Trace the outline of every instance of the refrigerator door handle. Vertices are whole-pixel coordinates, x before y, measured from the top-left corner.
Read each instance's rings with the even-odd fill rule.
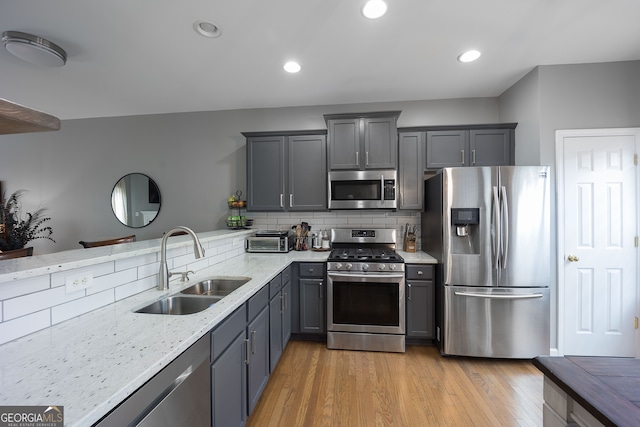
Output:
[[[508,233],[509,227],[508,203],[506,187],[502,185],[501,190],[501,203],[502,233],[502,250],[501,248],[502,256],[502,268],[506,269],[507,262],[509,241],[509,237]]]
[[[535,294],[519,294],[515,295],[493,294],[485,294],[465,292],[454,292],[454,295],[459,296],[476,297],[480,298],[493,299],[523,299],[542,298],[544,294],[533,293]]]
[[[498,187],[493,185],[492,190],[492,212],[493,214],[492,223],[494,231],[494,234],[492,242],[493,256],[493,268],[498,268],[498,266],[500,251],[501,232],[499,210],[499,200]]]

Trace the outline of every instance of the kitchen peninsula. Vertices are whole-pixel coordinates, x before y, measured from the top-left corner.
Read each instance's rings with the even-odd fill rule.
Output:
[[[326,262],[327,252],[302,251],[279,254],[248,254],[244,252],[244,239],[255,230],[239,231],[222,230],[198,234],[206,250],[206,260],[195,260],[187,248],[192,248],[190,239],[180,236],[170,239],[168,246],[174,268],[180,266],[197,271],[185,284],[172,281],[169,291],[159,291],[154,288],[158,265],[159,239],[145,242],[126,243],[121,246],[74,250],[19,262],[5,261],[0,264],[0,294],[4,319],[14,316],[18,310],[8,300],[29,301],[32,305],[45,304],[42,300],[60,298],[55,292],[64,294],[63,276],[77,270],[94,272],[94,290],[88,289],[85,297],[66,304],[92,305],[93,297],[102,293],[116,295],[114,301],[17,339],[11,340],[0,346],[0,405],[64,405],[65,426],[92,426],[184,352],[227,318],[293,262]],[[133,313],[151,301],[176,293],[194,283],[212,276],[248,276],[251,280],[213,306],[199,313],[185,316],[168,316]],[[435,262],[424,253],[401,254],[413,262]],[[54,318],[62,316],[55,308],[36,310],[32,315]],[[52,285],[34,302],[34,286],[43,280]],[[121,277],[128,269],[138,277],[114,289],[111,282],[121,281]],[[17,287],[32,293],[13,297],[8,296],[18,292]],[[147,289],[127,295],[126,288],[139,289],[140,285]],[[114,272],[106,274],[107,266]]]
[[[544,426],[575,425],[606,426],[637,426],[640,421],[640,360],[629,358],[595,357],[555,357],[543,356],[535,359],[533,363],[545,375],[544,384]]]

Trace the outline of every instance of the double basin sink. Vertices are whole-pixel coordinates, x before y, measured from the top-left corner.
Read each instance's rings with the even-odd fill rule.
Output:
[[[203,311],[217,302],[252,279],[248,277],[224,277],[214,277],[199,282],[183,290],[178,294],[166,297],[150,304],[135,311],[137,313],[159,314],[172,315],[184,315],[197,313]]]

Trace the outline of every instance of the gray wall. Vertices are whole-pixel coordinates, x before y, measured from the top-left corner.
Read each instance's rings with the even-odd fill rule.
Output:
[[[538,164],[551,165],[551,194],[555,195],[556,180],[555,137],[556,130],[568,129],[640,127],[640,61],[589,64],[539,66],[502,94],[499,99],[501,121],[512,121],[520,123],[516,129],[516,164],[527,164],[537,156]],[[557,347],[557,251],[556,200],[552,196],[551,211],[551,252],[552,292],[551,341],[552,347]]]
[[[33,242],[37,254],[80,248],[78,241],[116,237],[135,233],[140,240],[160,237],[162,233],[177,225],[187,225],[199,232],[224,227],[229,212],[226,203],[227,197],[239,189],[245,192],[245,141],[241,131],[256,131],[326,129],[323,114],[332,113],[401,110],[398,126],[412,126],[438,124],[493,123],[498,121],[498,98],[467,99],[404,102],[208,112],[75,120],[63,121],[61,131],[55,132],[0,136],[0,180],[9,193],[21,188],[29,190],[24,199],[25,210],[30,211],[39,206],[47,207],[57,244],[43,240]],[[120,224],[112,213],[110,199],[112,188],[122,176],[132,172],[145,173],[155,180],[160,187],[163,203],[157,219],[146,228],[131,229]]]

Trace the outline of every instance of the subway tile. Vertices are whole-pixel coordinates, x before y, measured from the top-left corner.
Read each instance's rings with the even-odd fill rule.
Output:
[[[27,294],[44,290],[50,288],[50,275],[45,275],[43,276],[33,277],[0,284],[0,300],[3,300]]]
[[[7,342],[46,328],[51,326],[51,313],[49,308],[32,314],[1,323],[0,324],[0,344],[3,344]]]
[[[156,276],[152,277],[148,277],[116,287],[115,290],[115,300],[118,301],[128,297],[147,290],[156,287],[157,283]]]
[[[43,310],[63,303],[85,297],[85,289],[67,294],[65,287],[58,287],[50,289],[3,301],[4,313],[4,320],[9,320]]]
[[[87,288],[87,295],[97,294],[106,290],[115,288],[124,284],[132,282],[138,279],[136,268],[130,268],[130,269],[121,271],[107,275],[96,277],[93,280],[93,286]]]
[[[108,290],[79,299],[55,306],[51,308],[51,320],[52,324],[56,324],[107,305],[115,301],[113,288]]]
[[[158,274],[159,272],[160,263],[159,262],[155,262],[151,264],[146,264],[138,267],[137,270],[137,277],[140,278],[150,277]]]

